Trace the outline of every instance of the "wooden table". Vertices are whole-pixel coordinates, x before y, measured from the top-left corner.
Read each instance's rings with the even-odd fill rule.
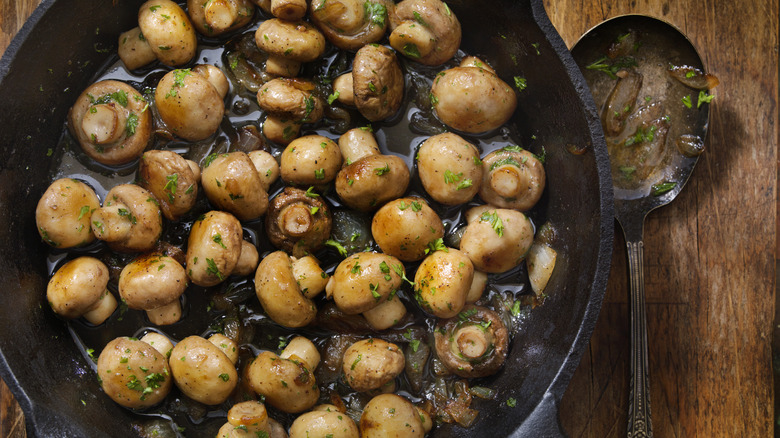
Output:
[[[571,47],[584,32],[605,19],[626,13],[642,13],[665,19],[685,32],[700,51],[706,66],[721,79],[711,111],[711,128],[706,150],[685,189],[672,204],[650,214],[645,227],[645,263],[653,428],[657,437],[767,437],[772,434],[774,422],[772,361],[777,221],[778,69],[778,0],[589,0],[544,0],[549,16],[567,44]],[[612,269],[604,305],[591,342],[561,404],[561,423],[572,437],[616,437],[625,435],[628,391],[629,348],[626,256],[621,232],[617,227]],[[0,0],[0,53],[5,47],[39,0]],[[0,384],[0,437],[25,437],[22,415],[4,384]]]

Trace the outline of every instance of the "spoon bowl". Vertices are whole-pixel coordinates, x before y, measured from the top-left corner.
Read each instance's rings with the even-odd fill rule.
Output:
[[[686,184],[703,149],[708,127],[710,94],[706,90],[689,87],[694,79],[703,77],[704,68],[700,57],[691,42],[675,27],[658,19],[639,15],[626,15],[607,20],[587,32],[572,49],[572,54],[590,88],[604,128],[610,158],[616,217],[624,232],[628,253],[631,296],[631,368],[628,437],[652,437],[649,390],[643,262],[643,223],[649,212],[672,201]],[[682,81],[670,74],[671,69],[682,73]]]

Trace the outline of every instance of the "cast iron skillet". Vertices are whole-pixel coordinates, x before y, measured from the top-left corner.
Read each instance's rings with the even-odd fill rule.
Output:
[[[465,52],[486,55],[505,81],[517,76],[527,78],[528,88],[521,93],[515,119],[524,143],[541,142],[547,151],[547,192],[537,210],[554,221],[560,241],[558,264],[548,286],[549,298],[532,312],[511,347],[510,356],[503,371],[481,383],[498,389],[497,402],[477,401],[474,407],[481,410],[477,423],[469,430],[440,426],[434,436],[561,436],[557,406],[590,338],[601,305],[609,269],[613,234],[613,205],[608,159],[599,120],[585,81],[545,13],[541,0],[493,1],[488,8],[481,0],[450,0],[449,4],[463,24]],[[61,135],[69,106],[115,52],[118,33],[135,26],[136,13],[142,1],[45,0],[18,34],[0,63],[0,145],[3,155],[0,170],[0,271],[4,276],[0,312],[0,372],[25,412],[28,435],[43,437],[136,436],[128,425],[140,417],[115,404],[100,391],[96,378],[69,335],[65,324],[55,316],[45,303],[47,249],[34,227],[35,204],[50,182],[54,164],[46,155]],[[513,409],[502,402],[511,396],[518,401]],[[586,146],[585,154],[575,155],[568,150]],[[197,436],[193,428],[184,435]]]

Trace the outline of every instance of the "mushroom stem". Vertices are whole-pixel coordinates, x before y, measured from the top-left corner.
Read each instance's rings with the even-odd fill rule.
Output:
[[[308,339],[301,336],[297,336],[289,342],[289,343],[280,355],[281,358],[299,360],[303,362],[309,371],[313,372],[319,364],[321,357],[319,352],[314,344]]]
[[[307,4],[306,0],[271,0],[271,13],[278,18],[289,21],[293,21],[301,19],[305,15],[307,8]]]
[[[117,307],[118,303],[114,296],[106,289],[103,295],[100,297],[91,310],[83,314],[83,317],[92,324],[97,325],[101,324],[112,315],[114,311]]]
[[[205,21],[215,32],[220,33],[229,30],[230,26],[235,22],[238,17],[238,12],[233,2],[226,0],[212,0],[207,2],[204,8]]]
[[[131,232],[134,218],[131,214],[128,206],[119,202],[107,205],[93,212],[92,219],[92,229],[98,239],[108,242],[123,241]]]
[[[512,198],[517,196],[524,191],[528,189],[528,181],[521,172],[521,169],[513,165],[502,165],[492,171],[490,177],[490,186],[496,193],[505,198]]]
[[[252,400],[239,403],[233,405],[228,412],[228,423],[235,428],[244,427],[248,433],[261,432],[269,432],[269,419],[265,405],[260,402]],[[257,436],[263,435],[258,433]]]
[[[367,130],[359,128],[354,128],[341,135],[338,141],[339,148],[346,166],[370,155],[378,155],[381,153],[377,142],[373,134]]]
[[[120,140],[123,136],[125,132],[126,122],[126,117],[123,111],[122,111],[113,104],[98,104],[90,107],[86,112],[82,120],[82,128],[86,134],[94,144],[104,145],[114,143]]]
[[[278,218],[277,221],[278,226],[287,234],[294,237],[301,237],[307,233],[312,224],[312,217],[310,211],[305,205],[299,204],[294,204],[284,208]]]
[[[159,326],[162,325],[169,325],[178,321],[181,317],[182,310],[180,301],[177,299],[170,303],[154,309],[147,310],[146,312],[147,316],[152,323]]]
[[[346,105],[355,106],[354,97],[354,79],[351,72],[349,72],[334,78],[333,85],[334,92],[338,92],[338,101]]]
[[[427,56],[433,50],[436,39],[432,32],[425,27],[414,21],[405,21],[398,26],[390,35],[389,40],[391,46],[412,58],[421,58]]]
[[[480,357],[488,351],[490,343],[484,330],[478,326],[474,325],[468,325],[457,330],[454,336],[455,342],[452,344],[453,348],[457,348],[456,354],[459,354],[468,359],[475,359]]]

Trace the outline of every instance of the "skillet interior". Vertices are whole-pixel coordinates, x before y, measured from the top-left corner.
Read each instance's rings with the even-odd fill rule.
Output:
[[[515,119],[524,144],[543,144],[547,152],[547,192],[537,210],[541,216],[552,218],[564,247],[559,251],[559,263],[548,287],[550,299],[532,311],[514,340],[504,371],[480,383],[498,389],[497,400],[517,399],[514,409],[503,403],[476,401],[474,407],[482,412],[472,429],[438,427],[435,436],[469,436],[478,431],[498,436],[557,433],[557,405],[592,333],[605,288],[612,245],[613,220],[611,185],[604,142],[589,91],[570,55],[545,15],[541,0],[496,1],[487,9],[482,1],[455,0],[448,2],[461,21],[464,31],[463,51],[489,57],[502,78],[511,84],[515,75],[527,78],[528,88],[521,93]],[[29,433],[39,436],[136,436],[126,425],[138,417],[103,396],[92,372],[73,343],[64,324],[54,316],[45,301],[47,270],[44,260],[46,249],[34,227],[34,207],[50,181],[50,171],[56,166],[47,159],[47,150],[57,144],[69,106],[115,51],[117,34],[134,26],[139,1],[102,2],[99,8],[91,0],[45,1],[33,15],[0,62],[0,96],[2,100],[0,142],[5,158],[0,165],[0,246],[0,271],[5,274],[0,320],[6,329],[0,335],[0,371],[25,412]],[[586,153],[576,156],[567,151],[567,145],[588,146]]]

